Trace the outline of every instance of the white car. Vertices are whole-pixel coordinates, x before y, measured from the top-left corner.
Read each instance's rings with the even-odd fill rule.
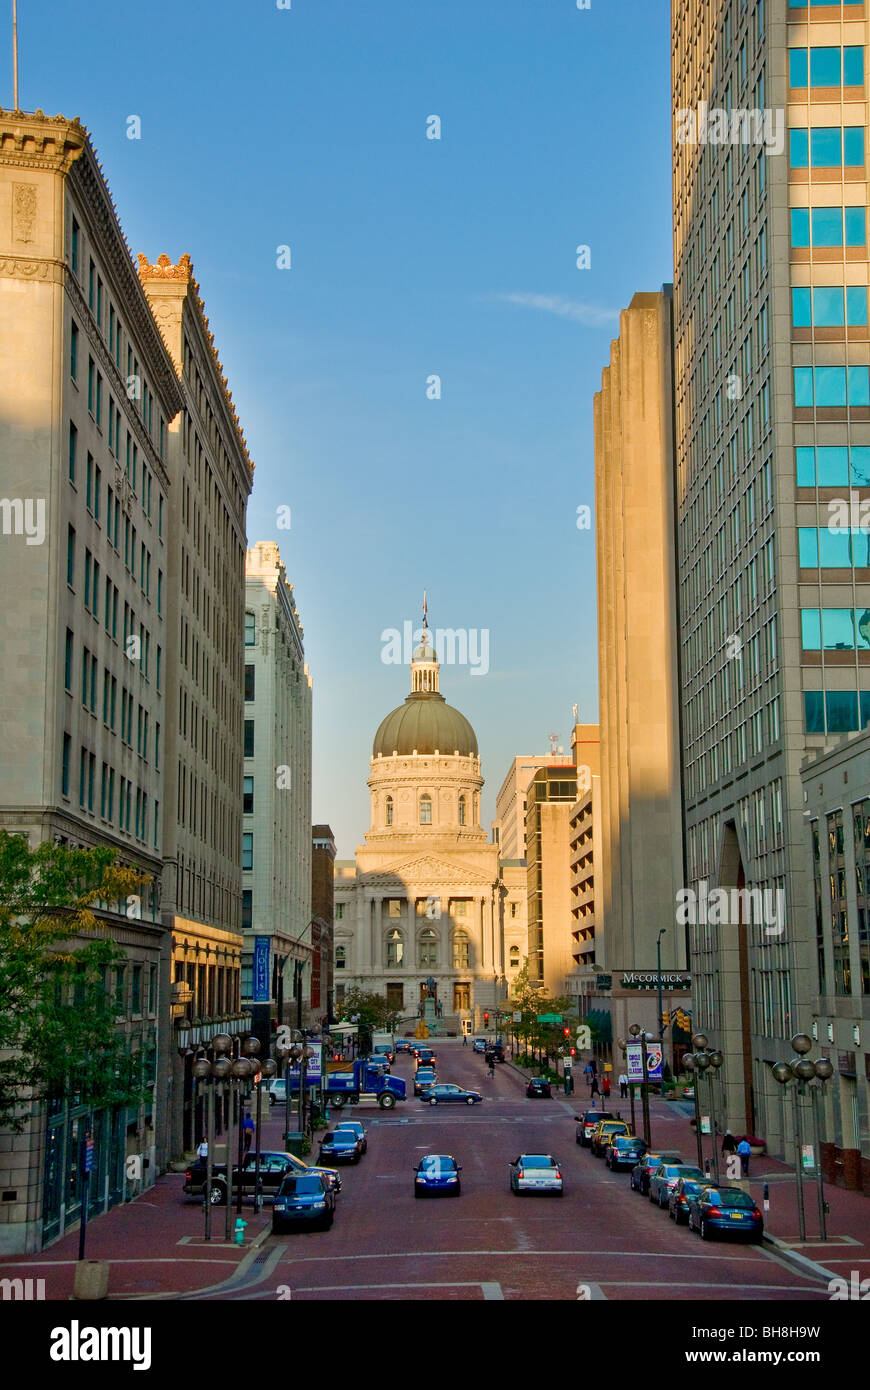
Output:
[[[529,1191],[546,1191],[555,1192],[561,1197],[563,1193],[563,1182],[560,1165],[551,1154],[522,1154],[509,1165],[511,1190],[516,1194]]]
[[[270,1107],[277,1102],[284,1103],[286,1099],[286,1083],[284,1079],[274,1079],[269,1083],[268,1090],[269,1101]]]

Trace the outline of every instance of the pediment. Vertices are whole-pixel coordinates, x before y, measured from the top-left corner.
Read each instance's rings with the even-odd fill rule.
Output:
[[[356,883],[367,888],[395,889],[397,894],[405,894],[410,887],[420,890],[450,888],[470,888],[488,891],[492,887],[493,877],[472,866],[453,862],[446,858],[424,853],[398,859],[375,870],[358,872]]]

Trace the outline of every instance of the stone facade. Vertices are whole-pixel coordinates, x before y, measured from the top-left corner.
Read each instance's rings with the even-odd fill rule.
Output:
[[[303,631],[293,593],[276,543],[260,542],[247,552],[244,644],[245,730],[243,845],[243,892],[245,936],[243,1000],[251,1006],[265,1055],[273,1024],[299,1025],[299,1002],[310,998],[312,935],[311,751],[312,729],[312,683],[304,657]]]
[[[37,843],[49,839],[87,848],[107,846],[152,880],[137,910],[100,913],[101,931],[115,941],[126,959],[114,982],[129,1043],[156,1061],[159,971],[169,947],[160,909],[166,816],[163,781],[167,719],[169,424],[182,407],[181,389],[137,277],[102,171],[83,126],[60,117],[0,112],[0,291],[4,331],[0,337],[0,455],[3,471],[0,640],[4,656],[0,695],[5,735],[0,825]],[[159,1131],[167,1110],[157,1066],[153,1095],[144,1107],[114,1117],[92,1113],[66,1096],[43,1111],[35,1108],[22,1136],[0,1136],[0,1184],[9,1197],[0,1206],[0,1252],[34,1251],[78,1221],[81,1210],[81,1153],[88,1128],[98,1141],[88,1209],[93,1216],[152,1182],[160,1163]]]

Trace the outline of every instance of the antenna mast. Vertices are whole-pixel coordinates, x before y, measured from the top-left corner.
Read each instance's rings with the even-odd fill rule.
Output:
[[[13,108],[16,112],[19,108],[18,81],[18,40],[17,17],[17,0],[12,0],[12,24],[13,46]]]

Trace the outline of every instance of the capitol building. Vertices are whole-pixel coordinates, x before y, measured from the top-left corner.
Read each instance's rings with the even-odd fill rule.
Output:
[[[439,691],[439,663],[425,615],[423,629],[411,663],[411,690],[402,704],[383,719],[374,737],[368,783],[371,797],[371,824],[353,861],[337,861],[335,884],[335,977],[337,1009],[347,988],[356,987],[381,993],[409,1024],[418,1018],[427,999],[433,999],[438,1031],[460,1031],[460,1019],[470,1019],[475,1031],[483,1026],[483,1013],[503,1001],[527,951],[525,870],[499,864],[499,846],[489,841],[479,819],[483,779],[476,734],[469,722]]]

